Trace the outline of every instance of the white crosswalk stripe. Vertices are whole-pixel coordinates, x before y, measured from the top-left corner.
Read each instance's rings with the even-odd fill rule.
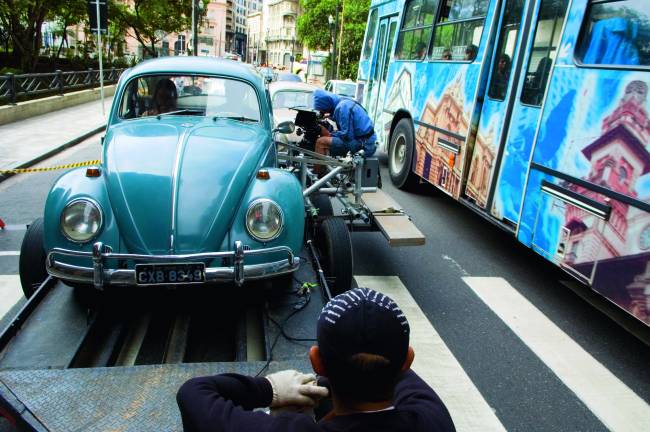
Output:
[[[650,431],[650,406],[627,386],[582,348],[509,284],[505,279],[498,277],[463,277],[464,281],[478,296],[559,378],[611,431]]]
[[[23,296],[20,283],[20,279],[18,275],[0,275],[0,319],[6,315],[11,309]]]
[[[496,416],[493,410],[487,403],[459,363],[435,330],[399,278],[395,276],[386,277],[372,276],[355,276],[358,285],[372,288],[389,296],[398,304],[408,319],[411,331],[411,344],[415,352],[415,360],[412,367],[439,395],[449,410],[458,432],[489,431],[504,431],[505,429]]]

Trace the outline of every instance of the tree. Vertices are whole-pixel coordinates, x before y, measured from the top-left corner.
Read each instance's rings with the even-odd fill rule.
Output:
[[[57,22],[59,31],[61,32],[61,42],[57,51],[56,57],[59,57],[64,44],[68,45],[68,33],[67,28],[72,25],[78,24],[87,19],[88,8],[87,4],[87,0],[69,0],[64,2],[60,2],[51,12],[52,18]]]
[[[123,28],[128,28],[127,32],[136,39],[142,46],[146,57],[157,57],[156,44],[161,41],[161,33],[176,33],[187,29],[191,26],[192,18],[192,0],[134,0],[132,8],[116,0],[112,0],[109,4],[109,15],[112,20],[119,21],[119,25]],[[203,11],[209,0],[198,0],[204,3]],[[202,10],[197,7],[197,14]]]
[[[335,16],[337,4],[339,4],[339,31],[337,43],[337,54],[338,74],[341,79],[356,77],[366,23],[370,4],[370,0],[300,0],[302,14],[298,17],[297,24],[298,39],[311,50],[323,50],[330,51],[333,42],[328,20],[329,16]],[[331,68],[331,59],[327,59],[326,66]]]
[[[0,24],[10,36],[13,49],[12,53],[14,65],[19,65],[22,71],[33,71],[37,64],[42,40],[41,29],[45,18],[65,0],[0,0]]]

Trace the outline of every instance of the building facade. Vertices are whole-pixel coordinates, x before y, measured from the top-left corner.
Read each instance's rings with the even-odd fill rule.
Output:
[[[269,15],[268,20],[268,31],[265,36],[267,49],[268,63],[275,66],[291,68],[291,58],[298,54],[302,54],[303,49],[296,37],[296,21],[300,8],[298,0],[270,0],[268,4]]]
[[[251,63],[260,64],[265,62],[265,54],[264,37],[265,33],[263,30],[263,15],[261,11],[256,11],[251,13],[247,17],[247,39],[248,43],[247,50],[247,60]]]

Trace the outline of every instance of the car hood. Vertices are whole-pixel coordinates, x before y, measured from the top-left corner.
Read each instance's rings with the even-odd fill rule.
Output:
[[[260,126],[223,120],[218,123],[163,122],[152,119],[112,127],[108,137],[104,161],[109,197],[124,244],[130,252],[147,254],[204,252],[218,250],[229,230],[235,213],[251,179],[267,149],[267,131]]]

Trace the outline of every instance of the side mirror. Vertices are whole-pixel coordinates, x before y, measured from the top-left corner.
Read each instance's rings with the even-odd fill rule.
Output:
[[[295,126],[294,122],[290,121],[283,121],[285,122],[280,122],[277,126],[273,131],[274,132],[278,132],[284,134],[289,134],[294,132],[295,130]]]

